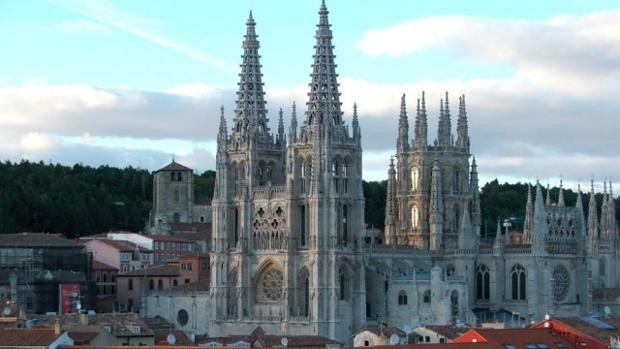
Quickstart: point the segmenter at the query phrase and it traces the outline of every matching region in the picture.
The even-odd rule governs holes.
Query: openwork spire
[[[594,183],[591,179],[591,188],[589,201],[588,216],[587,226],[588,242],[588,250],[591,254],[595,251],[598,243],[599,237],[598,212],[594,189]]]
[[[234,131],[241,134],[243,139],[251,136],[260,142],[270,141],[267,114],[264,97],[261,68],[259,60],[260,56],[258,52],[260,46],[255,29],[256,24],[250,12],[246,25],[246,32],[243,43],[243,51],[240,78],[237,95],[234,124]]]
[[[337,81],[336,66],[334,59],[332,40],[332,33],[328,19],[328,11],[323,1],[319,13],[319,23],[315,34],[316,44],[313,59],[309,98],[307,105],[307,119],[306,124],[311,125],[315,124],[315,118],[318,124],[342,125],[342,116],[340,98]]]
[[[547,185],[546,198],[545,205],[550,206],[551,206],[552,203],[551,198],[551,192],[550,187],[548,182]]]
[[[563,184],[562,179],[560,179],[559,194],[558,198],[558,202],[557,206],[560,207],[565,207],[564,193],[563,188]]]
[[[419,108],[417,110],[415,124],[415,137],[414,142],[416,150],[421,150],[425,149],[428,143],[427,138],[427,130],[428,128],[427,123],[427,119],[425,97],[425,93],[426,92],[422,91],[421,99],[418,99],[418,104]]]
[[[291,121],[289,133],[289,142],[295,142],[297,139],[297,117],[296,104],[293,100],[291,116]]]
[[[451,118],[450,113],[448,95],[448,91],[445,94],[445,105],[443,98],[440,102],[440,113],[438,129],[438,146],[443,147],[449,147],[451,144]]]
[[[533,221],[532,232],[532,252],[539,255],[545,253],[544,247],[545,243],[545,237],[548,231],[546,218],[545,205],[543,204],[542,189],[540,184],[537,180],[536,187],[536,191],[534,205]]]
[[[387,192],[386,193],[385,225],[385,229],[386,241],[388,244],[392,244],[396,243],[395,239],[396,227],[395,229],[396,219],[396,172],[394,164],[394,160],[391,156],[388,172]]]
[[[278,116],[279,114],[278,121],[278,128],[277,143],[282,147],[284,147],[286,143],[285,136],[284,126],[283,115],[283,111],[281,107],[279,110]]]
[[[357,108],[357,103],[354,103],[353,108],[353,117],[352,122],[353,134],[353,138],[356,140],[360,140],[361,136],[361,132],[359,122]]]
[[[528,191],[527,195],[526,208],[524,224],[524,234],[523,239],[525,243],[531,243],[532,226],[533,220],[533,207],[532,192],[531,187],[528,183]]]
[[[397,142],[397,151],[400,153],[408,151],[409,137],[409,125],[406,107],[406,96],[404,93],[401,97],[401,101],[399,119],[399,128]]]
[[[469,149],[469,142],[468,129],[467,116],[465,102],[465,95],[459,96],[459,111],[457,125],[457,147],[466,151],[470,150]]]
[[[220,122],[218,136],[217,141],[218,139],[218,150],[220,151],[224,151],[226,147],[227,143],[228,136],[227,131],[227,125],[226,120],[224,114],[224,108],[222,105],[220,108]]]

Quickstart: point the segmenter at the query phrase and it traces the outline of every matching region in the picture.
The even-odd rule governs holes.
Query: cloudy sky
[[[292,101],[305,106],[319,0],[159,1],[34,1],[0,0],[0,160],[30,159],[73,164],[135,166],[155,170],[173,157],[199,171],[213,168],[219,105],[225,106],[227,119],[231,120],[245,21],[252,8],[260,40],[265,88],[272,122],[281,106],[288,117]],[[532,181],[537,178],[555,185],[561,175],[570,186],[588,182],[593,175],[599,191],[604,179],[619,180],[620,158],[620,6],[616,0],[500,1],[327,0],[333,31],[345,118],[350,119],[353,102],[359,103],[364,152],[364,178],[385,179],[387,160],[394,151],[400,95],[406,92],[410,114],[415,113],[415,101],[424,89],[430,109],[429,139],[435,138],[439,99],[445,91],[451,92],[454,111],[458,94],[467,95],[472,151],[476,155],[482,180]]]

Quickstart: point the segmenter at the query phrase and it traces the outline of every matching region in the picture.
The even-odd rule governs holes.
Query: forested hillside
[[[0,162],[0,233],[8,233],[26,231],[49,232],[60,232],[72,237],[118,229],[134,231],[143,231],[147,220],[152,198],[152,173],[146,170],[129,167],[124,169],[103,166],[96,168],[81,165],[67,166],[23,161],[19,163]],[[486,184],[481,190],[481,202],[483,224],[482,231],[483,236],[494,236],[497,218],[515,217],[518,221],[523,217],[527,191],[527,184],[500,184],[496,180]],[[365,214],[368,225],[382,229],[384,224],[386,181],[363,181],[365,200]],[[202,203],[207,202],[213,195],[215,171],[207,171],[194,177],[196,200]],[[567,189],[565,196],[567,205],[574,205],[577,194]],[[589,195],[583,195],[584,205],[587,213]],[[552,188],[552,197],[557,199],[558,189]],[[603,195],[597,194],[599,206]],[[615,212],[620,216],[620,209]]]

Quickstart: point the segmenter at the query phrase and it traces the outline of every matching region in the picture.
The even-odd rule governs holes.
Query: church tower
[[[409,130],[405,94],[401,99],[398,136],[397,140],[395,192],[393,195],[395,202],[394,214],[386,212],[386,219],[389,214],[395,215],[395,225],[388,227],[390,234],[386,236],[386,243],[394,245],[408,245],[436,251],[462,249],[471,249],[476,247],[481,225],[478,181],[475,160],[470,166],[469,139],[465,96],[459,96],[456,143],[453,136],[449,98],[448,93],[440,101],[437,137],[433,144],[429,145],[427,139],[428,128],[427,123],[426,96],[423,91],[421,97],[417,102],[413,139],[409,141]]]
[[[285,134],[284,111],[279,111],[277,135],[272,135],[269,131],[258,52],[259,45],[251,12],[246,25],[238,95],[232,129],[229,135],[223,111],[218,139],[216,191],[213,203],[213,225],[211,295],[211,334],[251,333],[258,325],[268,333],[319,335],[349,343],[351,331],[363,328],[365,320],[365,278],[361,250],[364,204],[361,175],[361,135],[356,104],[353,108],[351,131],[345,124],[341,107],[327,6],[322,2],[319,12],[314,59],[305,117],[299,131],[297,124],[297,110],[293,103],[288,139]]]

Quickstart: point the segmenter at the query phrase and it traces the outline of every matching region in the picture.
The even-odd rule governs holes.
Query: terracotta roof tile
[[[54,329],[19,329],[13,328],[11,329],[0,329],[0,346],[8,347],[27,346],[47,346],[54,342],[60,335],[55,334]]]
[[[595,318],[614,328],[606,330],[602,329],[590,324],[579,317],[556,317],[551,320],[559,321],[602,343],[609,344],[609,336],[620,337],[620,317],[616,316],[609,316],[607,317],[597,317]]]
[[[106,271],[118,271],[118,269],[114,267],[98,261],[93,261],[92,264],[92,270],[97,271],[97,270]]]

